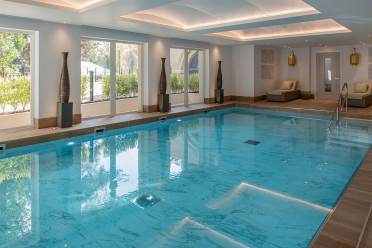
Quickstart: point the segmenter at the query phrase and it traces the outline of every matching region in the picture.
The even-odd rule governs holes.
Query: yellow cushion
[[[355,85],[354,92],[357,93],[367,93],[369,89],[369,84],[367,83],[358,83]]]
[[[294,82],[293,80],[285,80],[287,81],[283,81],[282,86],[281,85],[280,90],[291,90],[293,86]]]

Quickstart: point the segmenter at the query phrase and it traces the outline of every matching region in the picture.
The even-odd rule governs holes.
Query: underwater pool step
[[[372,145],[372,133],[368,130],[363,129],[351,128],[339,127],[331,132],[328,137],[330,139],[335,139],[339,141],[349,142],[360,143],[367,145]]]
[[[341,140],[345,141],[354,142],[362,143],[372,145],[372,138],[367,136],[363,136],[351,134],[331,134],[329,137],[329,138],[334,139]]]
[[[370,144],[356,141],[346,140],[333,137],[328,140],[328,143],[332,144],[345,146],[352,147],[367,149],[370,147]]]

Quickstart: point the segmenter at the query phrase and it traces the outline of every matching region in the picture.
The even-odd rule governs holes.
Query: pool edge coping
[[[334,111],[315,109],[295,108],[275,106],[277,107],[267,106],[257,106],[255,103],[231,101],[220,104],[205,104],[201,107],[196,108],[191,106],[184,110],[165,113],[156,112],[149,115],[146,113],[137,113],[139,114],[143,114],[144,116],[121,121],[114,121],[110,123],[97,124],[84,127],[77,125],[71,128],[63,129],[60,128],[44,129],[46,133],[40,134],[35,134],[20,138],[12,138],[0,140],[0,144],[5,144],[6,148],[9,149],[30,145],[38,144],[53,141],[89,134],[93,134],[96,128],[105,128],[105,130],[112,130],[130,127],[148,123],[155,122],[164,117],[170,119],[201,113],[205,111],[214,111],[224,109],[237,107],[239,108],[268,110],[275,112],[290,112],[300,114],[309,114],[321,116],[328,116]],[[348,116],[347,114],[346,118],[352,120],[359,121],[372,122],[372,119],[364,118],[361,116]],[[32,129],[28,131],[31,133],[38,129]],[[124,114],[120,116],[124,117],[130,114]],[[99,118],[95,120],[100,120]]]
[[[372,194],[372,188],[367,185],[361,185],[364,180],[365,182],[365,176],[370,177],[366,174],[369,172],[372,173],[372,149],[371,147],[361,162],[360,166],[354,173],[349,182],[340,196],[332,212],[327,217],[317,231],[309,245],[309,247],[315,248],[336,247],[358,247],[358,244],[362,238],[364,226],[369,216],[369,212],[372,202],[372,197],[366,198],[359,197],[350,191],[358,191],[361,195]],[[342,235],[346,233],[350,234],[350,230],[356,231],[356,235],[346,237]],[[355,216],[351,216],[353,223],[350,220],[350,215],[356,215],[354,214],[359,214],[360,219],[357,222]],[[352,194],[354,197],[360,199],[348,199]],[[349,215],[345,214],[345,209],[350,210]]]

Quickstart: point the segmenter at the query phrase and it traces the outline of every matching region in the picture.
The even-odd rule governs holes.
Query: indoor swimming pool
[[[231,108],[106,132],[99,135],[88,135],[9,150],[0,154],[0,247],[231,247],[276,248],[307,247],[334,206],[368,151],[372,140],[372,129],[366,123],[349,121],[342,128],[353,132],[338,134],[329,134],[327,117],[271,111]]]

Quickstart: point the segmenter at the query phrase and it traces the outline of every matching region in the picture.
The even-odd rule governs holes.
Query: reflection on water
[[[328,122],[303,118],[296,120],[296,125],[288,125],[290,118],[232,111],[224,111],[193,117],[188,117],[179,122],[173,120],[114,132],[96,136],[84,136],[16,150],[1,154],[0,165],[0,247],[120,247],[162,247],[166,244],[170,247],[231,247],[231,245],[269,248],[306,247],[327,214],[323,209],[332,208],[343,189],[368,150],[350,146],[328,144],[325,137]],[[259,145],[253,146],[243,143],[249,139],[261,141]],[[146,199],[138,206],[136,199]],[[320,206],[313,209],[307,206]]]
[[[169,178],[174,179],[178,178],[184,169],[185,164],[190,160],[197,164],[201,156],[198,152],[198,146],[196,142],[191,142],[200,121],[196,120],[180,125],[171,125],[158,129],[129,132],[113,136],[99,137],[86,137],[76,141],[70,141],[63,145],[50,146],[46,149],[39,149],[31,153],[0,159],[0,243],[11,246],[37,244],[44,234],[64,236],[68,232],[61,227],[73,220],[77,220],[82,216],[101,209],[128,204],[137,192],[162,185]],[[188,156],[191,150],[193,156]]]
[[[32,231],[31,216],[31,201],[32,193],[31,170],[31,155],[21,155],[15,159],[9,158],[0,160],[0,237],[0,241],[8,242],[22,237],[28,234]]]

